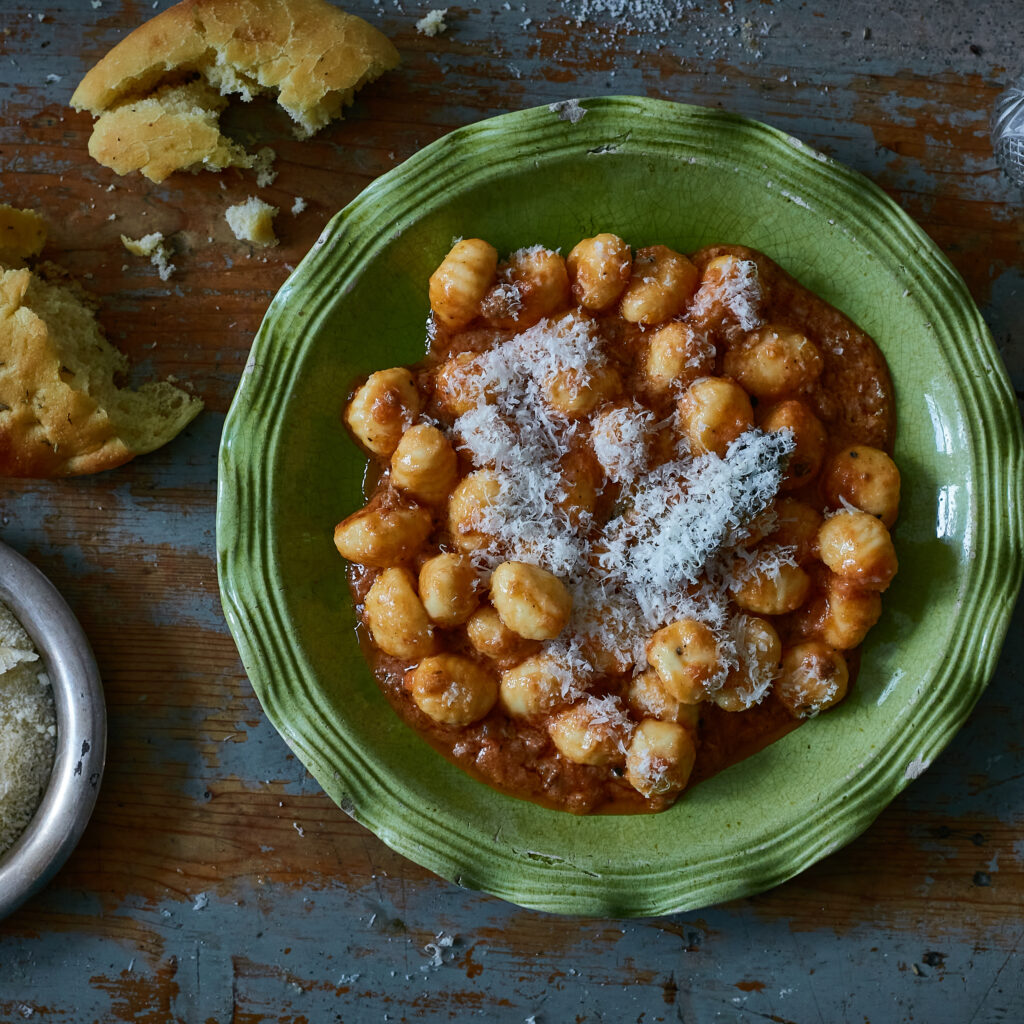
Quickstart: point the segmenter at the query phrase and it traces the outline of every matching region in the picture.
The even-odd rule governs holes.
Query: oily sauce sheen
[[[385,568],[355,561],[335,534],[338,547],[351,560],[350,581],[360,619],[359,640],[375,676],[393,709],[437,750],[473,776],[506,793],[570,812],[634,813],[662,810],[676,800],[679,790],[642,793],[627,781],[621,757],[602,764],[578,763],[559,752],[549,731],[553,712],[522,717],[506,713],[500,700],[479,721],[449,725],[424,712],[410,693],[410,675],[420,657],[388,654],[376,643],[366,623],[366,595]],[[821,355],[814,381],[768,401],[751,396],[756,426],[768,410],[790,401],[810,410],[824,428],[824,466],[844,454],[847,464],[867,449],[892,454],[895,426],[892,386],[885,360],[873,341],[848,318],[802,286],[765,255],[741,246],[712,246],[688,257],[702,278],[711,261],[726,257],[755,264],[761,290],[760,323],[803,334]],[[809,555],[799,556],[811,583],[806,597],[796,610],[762,616],[779,635],[784,666],[788,652],[828,634],[830,650],[840,642],[851,686],[857,671],[859,640],[877,617],[879,594],[889,581],[859,566],[840,572]],[[766,746],[801,723],[791,690],[784,702],[772,685],[758,702],[743,710],[726,710],[710,698],[700,702],[687,727],[695,733],[697,756],[688,784],[698,783]],[[610,369],[617,378],[614,401],[636,400],[658,425],[649,443],[651,467],[671,459],[680,434],[674,424],[682,388],[653,388],[645,361],[654,331],[665,323],[641,324],[624,320],[616,303],[607,311],[588,311],[601,335]],[[427,358],[406,371],[419,399],[419,419],[450,435],[458,455],[457,481],[475,469],[452,431],[455,418],[437,386],[439,368],[461,353],[485,353],[509,341],[523,329],[495,312],[493,289],[483,307],[491,313],[451,327],[435,318]],[[589,503],[595,535],[630,506],[626,494],[602,472],[585,429],[573,435],[559,464],[571,492],[575,481],[600,481]],[[692,299],[676,317],[703,331],[714,346],[706,376],[727,377],[727,368],[741,365],[728,352],[750,341],[729,310],[711,305],[698,312]],[[540,640],[521,639],[511,654],[493,659],[480,653],[461,627],[435,627],[432,652],[461,655],[496,676],[544,648]],[[443,503],[431,508],[430,532],[422,542],[397,547],[388,564],[407,569],[414,584],[424,563],[440,553],[457,550]],[[790,458],[790,473],[810,472],[806,482],[779,492],[779,498],[796,499],[828,517],[859,505],[842,493],[843,466],[831,473],[841,493],[823,493],[822,471],[814,466],[796,466],[799,450]],[[367,510],[389,510],[409,503],[392,485],[388,454],[371,450],[366,480]],[[633,668],[618,672],[607,667],[585,689],[599,698],[611,694],[625,706]],[[882,520],[885,514],[870,508],[871,515]],[[352,432],[365,449],[365,436]],[[853,609],[843,620],[840,610]]]

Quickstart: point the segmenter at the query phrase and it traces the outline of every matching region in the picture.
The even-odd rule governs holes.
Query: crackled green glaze
[[[510,114],[455,131],[379,179],[334,219],[270,306],[226,424],[221,450],[218,519],[219,566],[225,612],[252,682],[271,721],[336,802],[398,851],[449,879],[537,909],[584,914],[651,915],[693,908],[762,890],[790,877],[860,833],[889,801],[937,755],[966,717],[990,676],[1022,575],[1024,447],[1012,393],[986,327],[958,275],[922,231],[872,183],[770,127],[722,112],[631,97],[584,100],[585,116],[575,124],[546,107]],[[902,513],[895,535],[902,568],[867,644],[856,690],[840,707],[685,795],[672,810],[657,816],[577,818],[498,794],[449,765],[391,712],[359,653],[343,563],[332,547],[332,526],[361,503],[362,456],[347,438],[338,414],[355,375],[417,360],[423,354],[427,278],[457,236],[484,236],[503,251],[538,242],[564,249],[598,231],[614,231],[635,245],[662,242],[685,252],[716,241],[759,248],[873,334],[887,356],[896,386],[900,427],[896,455],[904,474]]]

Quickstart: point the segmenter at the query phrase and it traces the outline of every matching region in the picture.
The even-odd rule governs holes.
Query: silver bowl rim
[[[7,605],[29,634],[37,647],[52,684],[57,720],[57,744],[52,772],[40,805],[22,835],[0,859],[0,919],[4,918],[48,883],[65,862],[82,835],[94,808],[105,764],[106,744],[106,706],[98,668],[90,645],[75,615],[51,581],[27,559],[0,541],[0,601]]]

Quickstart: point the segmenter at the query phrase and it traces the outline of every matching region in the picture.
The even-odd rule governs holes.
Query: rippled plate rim
[[[225,612],[249,675],[270,720],[336,802],[396,850],[441,876],[530,907],[566,913],[633,915],[665,914],[758,892],[794,875],[859,834],[915,774],[914,767],[929,764],[967,717],[993,671],[1021,578],[1024,517],[1019,500],[1024,460],[1020,423],[1005,369],[962,279],[922,230],[870,181],[775,128],[727,112],[635,97],[580,100],[586,118],[570,128],[545,107],[508,114],[457,130],[425,148],[374,183],[335,217],[272,302],[252,348],[252,354],[225,424],[220,456],[217,519],[218,566]],[[998,518],[980,523],[968,575],[962,584],[964,630],[952,641],[940,699],[914,714],[915,726],[840,792],[832,791],[815,819],[783,822],[756,837],[756,856],[711,858],[681,878],[671,858],[652,864],[630,857],[594,872],[561,853],[510,846],[474,832],[471,822],[425,816],[403,799],[400,782],[338,722],[319,722],[314,709],[290,709],[289,683],[312,672],[275,587],[273,522],[266,518],[280,423],[267,413],[297,375],[306,345],[329,310],[383,244],[418,218],[422,196],[450,185],[445,179],[455,161],[463,171],[459,188],[498,178],[526,159],[585,158],[597,142],[610,139],[616,147],[691,162],[706,157],[709,138],[728,151],[730,140],[755,141],[782,194],[787,184],[857,223],[858,240],[874,254],[914,268],[921,306],[934,312],[936,344],[964,383],[958,394],[970,416],[985,425],[969,455],[976,507],[1001,510]],[[298,344],[282,346],[294,306],[302,301],[305,328]]]

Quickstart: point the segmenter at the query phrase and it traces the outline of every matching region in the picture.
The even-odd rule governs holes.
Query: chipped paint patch
[[[559,119],[575,124],[582,120],[588,111],[581,106],[578,99],[568,99],[549,104],[548,108],[551,112],[556,113]]]
[[[793,203],[798,206],[808,210],[812,209],[809,203],[799,196],[784,189],[780,189],[780,194]]]

